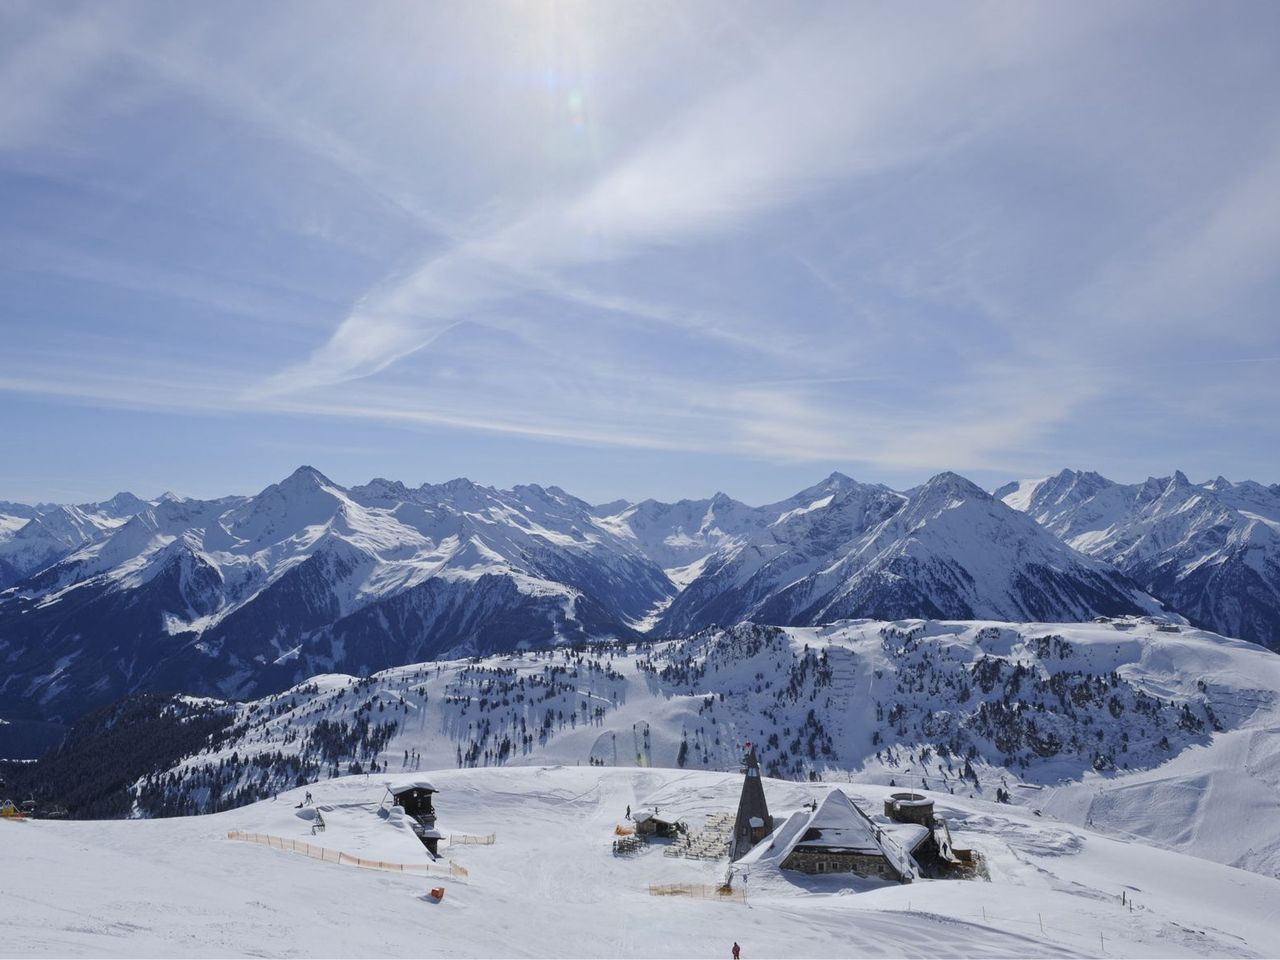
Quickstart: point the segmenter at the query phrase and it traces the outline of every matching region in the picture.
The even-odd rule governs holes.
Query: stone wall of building
[[[817,849],[795,848],[781,865],[785,869],[792,869],[808,874],[843,873],[853,873],[861,876],[896,881],[900,879],[896,870],[883,856]]]
[[[934,802],[919,794],[907,792],[893,794],[884,801],[885,815],[896,822],[907,823],[916,823],[931,828],[934,820]]]

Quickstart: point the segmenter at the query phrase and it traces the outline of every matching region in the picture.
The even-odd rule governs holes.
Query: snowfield
[[[431,770],[441,833],[497,834],[493,846],[442,846],[442,855],[467,869],[466,879],[366,870],[226,838],[234,830],[272,834],[374,859],[425,863],[428,856],[406,829],[376,814],[385,790],[377,776],[342,777],[310,787],[328,827],[318,835],[296,809],[306,787],[224,814],[153,821],[0,823],[3,956],[725,956],[736,939],[745,956],[1025,956],[1240,957],[1280,955],[1279,881],[984,801],[933,794],[959,846],[973,847],[985,858],[991,881],[919,880],[907,885],[784,872],[764,860],[735,872],[734,887],[746,890],[745,903],[648,894],[649,883],[719,884],[727,864],[663,856],[660,841],[631,858],[612,855],[614,832],[628,807],[654,806],[699,828],[706,814],[735,809],[742,779],[738,774],[581,766]],[[838,785],[876,815],[888,790],[871,784],[804,784],[765,780],[771,811],[778,820]],[[433,886],[446,887],[440,903],[426,895]]]

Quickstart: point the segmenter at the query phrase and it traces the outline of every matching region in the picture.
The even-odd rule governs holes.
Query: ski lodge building
[[[771,861],[781,868],[811,874],[848,873],[905,884],[918,877],[957,876],[974,865],[973,851],[953,849],[947,822],[934,814],[934,801],[921,794],[904,792],[891,794],[885,801],[885,823],[876,822],[841,790],[832,788],[824,799],[776,821],[769,814],[756,750],[747,742],[743,762],[744,782],[730,845],[730,862]]]
[[[800,814],[797,823],[788,823],[787,840],[778,857],[781,867],[809,874],[850,873],[904,883],[910,882],[920,873],[912,855],[931,840],[931,830],[919,824],[908,824],[887,828],[877,825],[840,790],[834,789],[808,815]]]

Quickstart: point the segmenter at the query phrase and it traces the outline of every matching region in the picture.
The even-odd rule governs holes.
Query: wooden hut
[[[428,781],[419,779],[401,783],[388,782],[386,785],[395,805],[403,809],[405,815],[410,819],[414,832],[432,856],[438,856],[438,845],[441,835],[436,828],[436,815],[433,803],[433,795],[438,790]]]
[[[659,815],[656,810],[640,809],[634,812],[632,816],[637,836],[647,837],[672,838],[685,831],[685,827],[680,821]]]

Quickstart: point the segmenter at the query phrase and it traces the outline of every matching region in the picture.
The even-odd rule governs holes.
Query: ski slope
[[[427,861],[413,837],[375,813],[385,790],[377,777],[343,777],[310,787],[329,824],[318,836],[295,809],[306,787],[223,814],[150,821],[0,823],[0,873],[5,889],[0,956],[621,956],[724,956],[736,939],[745,956],[986,956],[1244,957],[1280,955],[1280,931],[1273,919],[1280,881],[981,801],[937,793],[938,812],[949,819],[957,845],[975,848],[985,857],[991,881],[925,881],[899,886],[849,877],[804,877],[761,860],[733,882],[747,892],[745,903],[648,895],[649,883],[720,883],[726,864],[665,857],[657,844],[634,857],[613,857],[610,846],[627,807],[656,806],[698,828],[706,814],[735,808],[740,775],[672,770],[537,766],[431,771],[441,833],[497,834],[494,846],[444,846],[442,855],[467,867],[466,880],[359,869],[226,838],[230,830],[263,832],[331,846],[359,857]],[[768,780],[764,782],[772,813],[780,822],[810,799],[823,798],[833,785]],[[844,788],[866,809],[877,814],[887,788],[857,783]],[[438,904],[425,895],[437,884],[446,888]]]

